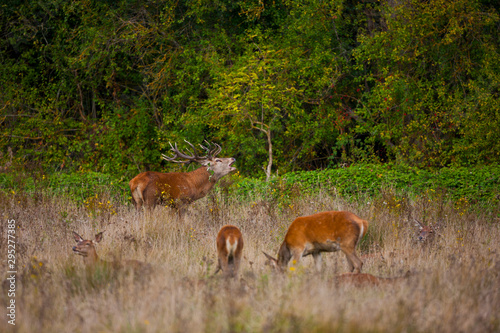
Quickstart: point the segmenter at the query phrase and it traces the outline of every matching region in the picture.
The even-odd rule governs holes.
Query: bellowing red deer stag
[[[241,231],[236,226],[230,225],[226,225],[221,228],[218,234],[216,241],[218,257],[218,266],[214,276],[221,269],[226,277],[235,277],[238,273],[242,255],[243,245],[244,245]]]
[[[339,250],[343,252],[346,256],[351,272],[360,273],[362,266],[362,262],[355,253],[355,247],[366,232],[368,227],[368,222],[360,218],[351,212],[343,211],[327,211],[308,216],[299,217],[293,221],[288,230],[284,240],[279,250],[277,260],[264,252],[270,263],[274,267],[284,271],[291,258],[298,264],[302,257],[309,255],[313,255],[317,270],[320,271],[321,267],[321,252],[335,252]]]
[[[181,209],[188,204],[205,196],[212,188],[219,179],[237,169],[231,165],[236,162],[234,157],[226,158],[220,158],[216,156],[223,150],[218,144],[208,144],[207,146],[199,145],[208,153],[204,156],[199,156],[195,148],[190,142],[186,141],[192,147],[192,155],[181,152],[177,147],[176,143],[174,148],[170,143],[174,156],[170,157],[162,154],[162,158],[168,161],[178,163],[187,163],[195,162],[199,163],[203,166],[191,172],[175,172],[165,173],[149,171],[141,173],[134,178],[129,183],[130,189],[132,193],[132,200],[137,210],[140,210],[143,205],[147,208],[154,208],[158,202],[168,202],[179,209],[179,215]],[[177,160],[178,157],[183,160]]]

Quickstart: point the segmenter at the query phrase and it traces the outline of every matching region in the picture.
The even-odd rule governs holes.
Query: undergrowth
[[[275,183],[267,190],[254,194],[248,199],[222,188],[193,203],[182,220],[168,208],[159,207],[152,212],[138,213],[111,190],[100,192],[91,204],[86,199],[41,192],[0,192],[0,213],[3,221],[15,219],[16,228],[16,256],[19,274],[16,295],[18,310],[17,332],[92,332],[96,331],[115,332],[177,332],[322,332],[326,331],[419,332],[486,332],[500,330],[498,286],[500,282],[500,223],[498,207],[485,211],[475,210],[473,204],[451,200],[442,192],[432,189],[410,196],[389,187],[381,187],[376,195],[353,198],[324,188],[309,194],[282,183]],[[298,216],[327,210],[348,210],[369,221],[368,231],[356,250],[363,263],[363,272],[382,277],[404,277],[402,281],[384,286],[356,286],[339,284],[335,278],[348,270],[343,253],[325,254],[321,273],[316,273],[312,259],[307,257],[297,266],[292,263],[286,274],[275,274],[267,264],[262,251],[275,255],[291,222]],[[145,279],[113,271],[87,273],[81,258],[73,253],[73,230],[88,238],[104,230],[104,239],[97,246],[97,254],[106,261],[137,259],[151,264],[154,271]],[[239,278],[231,282],[213,274],[216,266],[215,236],[224,224],[233,224],[241,229],[244,239],[244,257]],[[417,228],[414,219],[430,224],[441,223],[440,233],[432,241],[422,244],[416,241]],[[0,305],[5,306],[8,299],[5,287],[0,296]],[[11,327],[2,319],[0,330],[5,331]],[[2,248],[6,237],[6,227],[2,223]]]

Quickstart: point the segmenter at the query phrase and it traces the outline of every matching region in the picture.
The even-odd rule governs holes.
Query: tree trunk
[[[273,161],[272,146],[271,135],[271,131],[269,130],[265,133],[267,134],[268,144],[268,163],[266,171],[265,169],[266,175],[266,182],[268,182],[270,178],[271,174],[272,165]]]
[[[266,134],[267,138],[268,146],[268,162],[267,167],[263,169],[266,174],[266,182],[268,182],[271,176],[272,165],[273,161],[272,145],[272,141],[271,132],[270,126],[258,121],[253,121],[252,124],[252,128],[257,129]],[[255,125],[260,125],[260,128],[259,126]]]

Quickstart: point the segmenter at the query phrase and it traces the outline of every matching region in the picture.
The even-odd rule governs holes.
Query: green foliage
[[[0,7],[0,28],[4,33],[0,43],[0,164],[7,164],[9,148],[17,165],[38,164],[47,172],[89,170],[131,177],[140,171],[161,169],[160,152],[168,148],[168,142],[212,140],[224,145],[224,155],[237,157],[239,169],[247,176],[267,175],[360,163],[392,162],[421,167],[474,166],[500,163],[499,42],[499,7],[492,1],[440,0],[432,3],[413,0],[397,3],[384,1],[362,2],[347,0],[313,1],[276,1],[264,4],[255,0],[231,1],[136,1],[50,0],[42,3],[10,1]]]
[[[122,203],[129,201],[130,193],[128,186],[128,179],[120,178],[116,178],[109,174],[105,174],[97,172],[87,171],[86,172],[70,173],[57,173],[48,175],[36,173],[18,172],[0,173],[0,190],[14,195],[19,192],[36,195],[41,194],[46,194],[60,196],[66,196],[80,203],[90,202],[88,198],[94,198],[101,197],[103,194],[114,201]],[[92,199],[91,202],[97,206],[99,202]]]
[[[268,183],[255,179],[243,179],[236,183],[236,193],[243,198],[247,198],[256,196],[271,197],[270,193],[277,193],[283,201],[297,191],[303,195],[316,193],[321,189],[356,201],[380,197],[382,189],[390,189],[402,196],[419,197],[425,193],[434,192],[445,193],[447,202],[459,202],[465,200],[472,204],[478,204],[483,207],[500,205],[500,166],[467,168],[463,167],[453,168],[444,168],[434,171],[430,171],[400,164],[377,165],[373,164],[359,164],[344,168],[328,169],[317,171],[305,171],[291,172],[280,178],[275,178]]]
[[[356,60],[355,69],[366,71],[356,80],[365,86],[361,105],[356,110],[356,114],[364,120],[357,123],[356,132],[375,138],[384,145],[389,158],[414,165],[439,167],[452,164],[468,165],[472,164],[498,162],[498,132],[499,116],[498,112],[499,62],[491,59],[498,59],[498,30],[493,27],[498,24],[498,13],[489,8],[482,8],[480,2],[456,0],[427,3],[418,1],[410,1],[397,5],[388,2],[380,8],[387,26],[373,35],[360,36],[360,45],[353,53]]]
[[[378,202],[377,206],[383,206],[399,214],[405,211],[408,199],[421,204],[422,215],[426,216],[427,202],[434,201],[451,206],[462,215],[473,209],[482,214],[497,214],[500,206],[500,166],[492,166],[443,168],[432,171],[400,164],[356,164],[349,167],[310,171],[291,172],[281,177],[272,177],[268,182],[264,179],[243,177],[238,174],[231,176],[232,180],[222,189],[226,198],[230,196],[237,200],[263,206],[272,218],[292,210],[296,214],[303,214],[292,205],[305,195],[314,197],[320,193],[341,197],[345,200],[359,203]],[[10,198],[22,205],[30,196],[36,200],[55,197],[65,197],[83,207],[94,223],[102,223],[118,213],[120,206],[131,204],[131,197],[128,185],[129,178],[119,178],[106,174],[90,171],[67,174],[63,173],[47,175],[40,172],[21,172],[0,173],[0,193],[5,199]],[[67,224],[71,223],[63,211],[60,220]],[[377,238],[377,233],[368,237]],[[220,186],[213,191],[221,191]],[[363,246],[372,244],[368,242]]]

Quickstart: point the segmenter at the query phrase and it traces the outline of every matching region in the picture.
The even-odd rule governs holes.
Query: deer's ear
[[[415,226],[420,228],[420,230],[423,229],[424,225],[423,227],[423,224],[418,221],[419,220],[414,219],[414,224]]]
[[[83,240],[83,238],[75,232],[73,230],[73,235],[76,242],[84,241]]]
[[[95,237],[95,240],[98,244],[101,240],[102,241],[103,236],[103,232],[98,233]]]
[[[278,265],[277,259],[276,259],[264,252],[263,253],[266,257],[268,260],[267,259],[266,264],[271,266],[274,270],[275,269],[278,267],[277,263]]]

